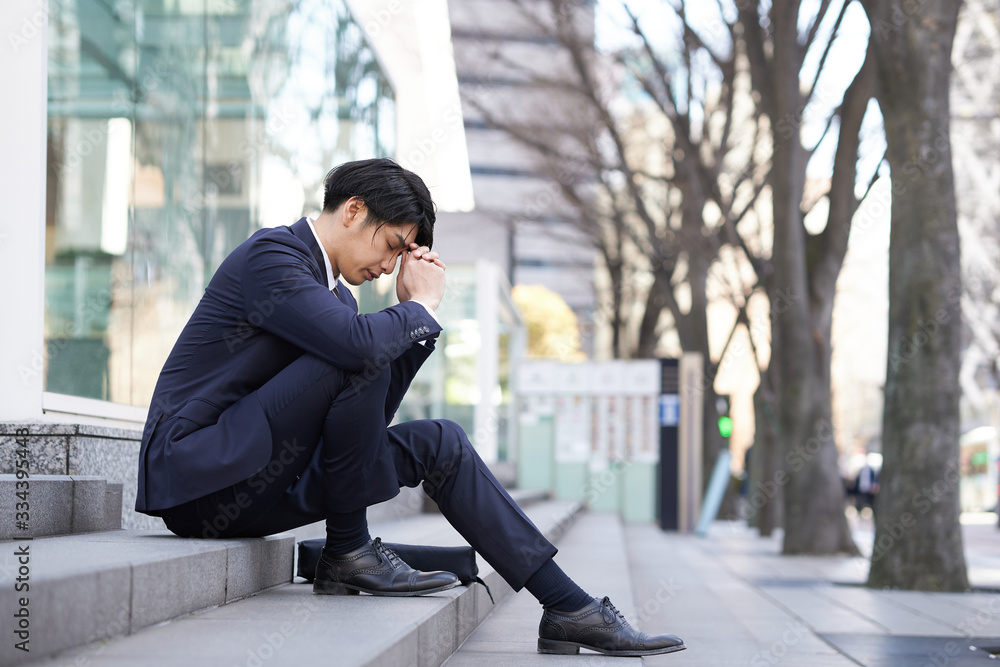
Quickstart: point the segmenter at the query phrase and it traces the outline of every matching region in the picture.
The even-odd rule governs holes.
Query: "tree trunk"
[[[612,354],[615,359],[624,358],[622,341],[624,325],[623,320],[623,291],[624,287],[623,280],[624,271],[621,263],[605,256],[605,261],[611,283],[610,289],[611,305]]]
[[[777,421],[771,394],[764,376],[768,371],[762,371],[761,383],[754,395],[755,421],[754,443],[750,463],[751,470],[747,495],[746,517],[748,525],[757,527],[761,537],[770,537],[774,529],[782,524],[783,517],[782,506],[783,494],[775,481],[777,468],[777,434],[775,428]]]
[[[892,178],[891,234],[889,256],[889,310],[888,355],[883,422],[883,463],[877,507],[877,526],[868,586],[878,588],[889,586],[915,590],[958,591],[968,587],[959,514],[959,377],[961,342],[960,255],[949,131],[950,57],[960,3],[949,0],[926,0],[919,5],[919,15],[901,15],[897,2],[869,0],[865,4],[873,27],[879,79],[876,95],[883,112]]]
[[[647,295],[646,305],[640,323],[635,358],[644,359],[655,357],[657,347],[659,340],[658,324],[660,316],[666,305],[665,291],[672,289],[670,282],[670,275],[666,270],[658,269],[653,271],[654,279]],[[681,323],[676,323],[678,327]]]
[[[714,381],[717,374],[713,367],[709,344],[707,315],[708,305],[707,283],[710,264],[707,253],[697,252],[689,255],[689,281],[691,292],[691,308],[685,319],[685,327],[688,332],[689,350],[699,352],[702,356],[704,369],[702,373],[703,423],[702,471],[703,475],[701,490],[707,489],[718,457],[723,445],[723,440],[718,429],[718,411],[716,406],[717,394],[714,388]]]
[[[798,136],[798,120],[803,101],[798,76],[802,56],[798,39],[798,2],[777,0],[772,4],[774,85],[774,118],[783,119],[776,124],[772,172],[774,236],[772,260],[774,271],[772,283],[786,294],[769,293],[781,344],[772,353],[779,361],[779,391],[780,455],[774,481],[784,489],[784,531],[783,554],[857,552],[844,516],[843,487],[839,476],[838,453],[833,436],[829,379],[829,347],[814,326],[811,307],[805,231],[801,209],[807,154]]]

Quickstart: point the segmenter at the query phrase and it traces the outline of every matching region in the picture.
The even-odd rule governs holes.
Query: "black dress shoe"
[[[686,648],[681,638],[668,634],[653,636],[637,631],[611,603],[607,596],[573,612],[561,612],[549,609],[544,610],[539,627],[538,652],[546,654],[578,654],[581,647],[612,656],[645,656],[680,651]]]
[[[459,580],[453,573],[442,571],[424,572],[411,568],[390,549],[382,544],[380,537],[357,550],[344,554],[329,554],[324,547],[316,569],[313,592],[328,595],[357,595],[362,592],[380,596],[418,596],[447,590],[459,585]]]

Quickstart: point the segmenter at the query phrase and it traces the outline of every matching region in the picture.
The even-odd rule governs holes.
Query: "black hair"
[[[377,158],[344,163],[335,167],[326,174],[323,212],[332,212],[352,197],[360,198],[369,210],[364,225],[381,225],[400,226],[417,224],[415,243],[431,248],[433,240],[433,228],[436,218],[435,207],[428,189],[420,177],[388,158]]]

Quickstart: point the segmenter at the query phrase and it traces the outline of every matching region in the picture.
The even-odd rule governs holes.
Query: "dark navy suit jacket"
[[[330,291],[322,253],[305,217],[292,225],[259,230],[224,259],[167,359],[156,384],[142,438],[138,467],[137,512],[155,513],[243,481],[266,466],[272,454],[271,430],[254,392],[294,360],[307,352],[351,373],[374,372],[389,366],[392,375],[386,411],[388,421],[417,370],[433,349],[433,339],[421,346],[414,343],[437,336],[442,328],[421,304],[405,302],[372,314],[358,315],[355,299],[343,285],[340,299]]]

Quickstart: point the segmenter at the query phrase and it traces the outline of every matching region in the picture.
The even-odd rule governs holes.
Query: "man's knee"
[[[457,423],[451,420],[445,419],[437,419],[433,420],[441,430],[440,447],[442,453],[449,457],[462,456],[466,448],[471,448],[468,438],[463,428]]]
[[[444,419],[431,420],[439,428],[440,437],[431,445],[437,447],[432,457],[434,463],[429,467],[425,480],[425,485],[437,490],[456,474],[463,461],[467,459],[472,453],[472,448],[464,431],[460,425],[453,421]]]

